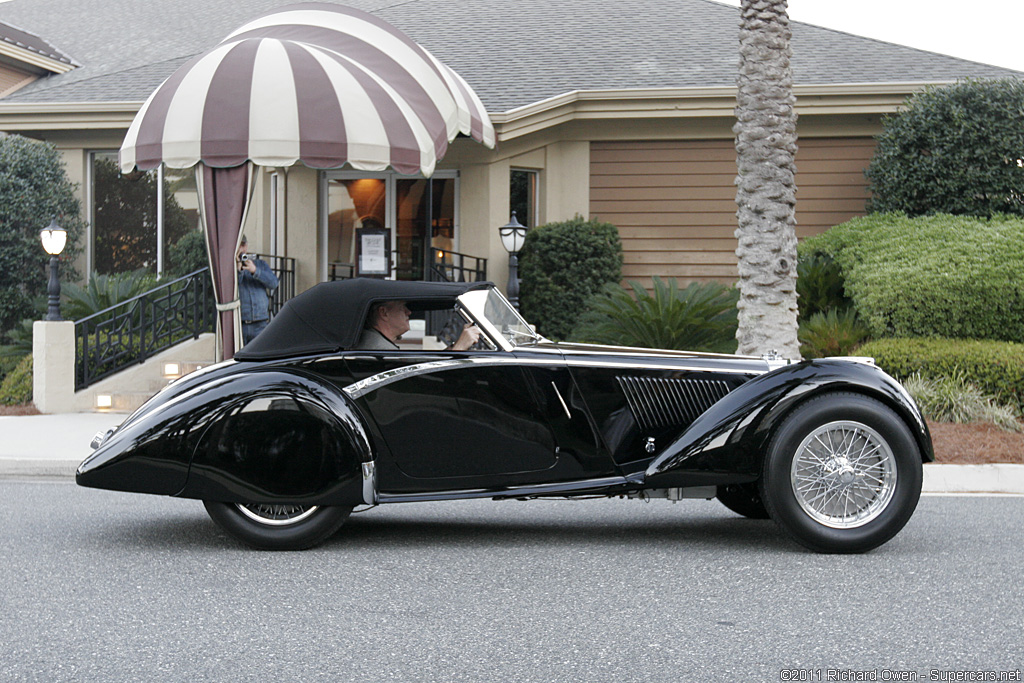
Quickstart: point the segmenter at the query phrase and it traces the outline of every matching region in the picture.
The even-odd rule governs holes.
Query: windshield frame
[[[546,341],[542,336],[536,333],[531,325],[527,323],[500,291],[493,287],[484,289],[474,290],[461,294],[457,300],[462,311],[471,318],[497,348],[510,352],[516,347]],[[501,317],[487,315],[488,304],[498,307]],[[507,325],[516,325],[522,329],[510,331],[507,335],[501,331]],[[529,337],[528,341],[516,341]]]

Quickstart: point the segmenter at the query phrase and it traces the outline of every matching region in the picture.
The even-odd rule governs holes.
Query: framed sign
[[[390,275],[390,231],[382,228],[356,228],[356,237],[357,252],[356,259],[356,275],[362,277],[370,277],[385,278]]]

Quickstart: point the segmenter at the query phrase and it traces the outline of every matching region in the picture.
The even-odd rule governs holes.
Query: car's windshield
[[[542,339],[496,289],[470,291],[460,297],[460,302],[490,337],[499,337],[505,341],[509,348],[525,344],[536,343]]]

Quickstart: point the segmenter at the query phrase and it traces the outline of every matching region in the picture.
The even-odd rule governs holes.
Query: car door
[[[499,351],[442,352],[421,355],[400,351],[364,353],[346,359],[356,383],[351,394],[372,420],[383,446],[377,460],[378,488],[383,493],[402,493],[518,486],[582,478],[594,465],[589,459],[583,467],[577,454],[582,451],[590,458],[597,446],[592,437],[583,438],[589,445],[581,449],[578,433],[564,426],[567,411],[549,379],[547,387],[534,370],[526,371],[513,354]],[[585,415],[575,416],[585,434],[590,432]],[[561,447],[571,443],[572,448],[563,454]]]

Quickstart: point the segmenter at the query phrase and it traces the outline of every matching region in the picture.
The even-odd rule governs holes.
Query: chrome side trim
[[[516,498],[547,495],[608,488],[621,485],[626,485],[631,482],[624,477],[606,477],[604,478],[557,483],[507,487],[499,489],[470,489],[441,491],[429,493],[397,494],[379,493],[378,503],[418,502],[459,499],[488,498]]]
[[[376,374],[345,387],[343,391],[352,399],[357,399],[373,391],[405,378],[473,366],[495,366],[499,365],[607,368],[642,370],[660,369],[682,372],[694,372],[736,374],[763,374],[765,373],[735,368],[719,368],[681,365],[668,359],[664,359],[660,362],[641,362],[611,359],[597,360],[569,359],[565,360],[555,357],[549,359],[517,357],[494,351],[494,355],[469,357],[416,363]]]
[[[568,407],[565,401],[557,387],[552,380],[551,385],[568,419],[572,420],[572,416]]]

